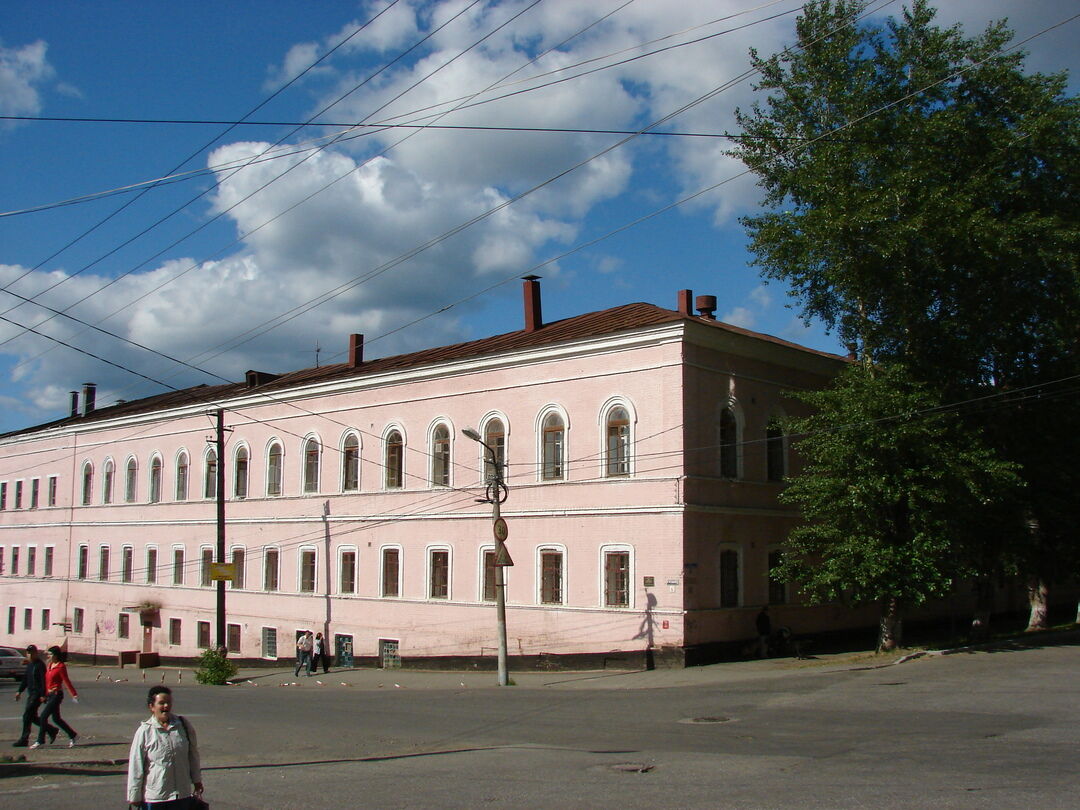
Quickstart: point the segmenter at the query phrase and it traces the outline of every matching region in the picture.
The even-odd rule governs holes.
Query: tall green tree
[[[867,5],[863,0],[823,0],[809,4],[797,24],[797,47],[766,60],[752,54],[765,100],[738,115],[745,137],[734,151],[758,176],[770,210],[744,219],[758,266],[766,277],[788,283],[805,319],[819,318],[862,358],[874,362],[901,362],[950,401],[966,401],[987,395],[1041,390],[1040,397],[1018,394],[1015,407],[969,410],[969,421],[1002,456],[1017,463],[1028,486],[1017,506],[1030,528],[1000,548],[1018,550],[1017,559],[1031,579],[1034,619],[1050,572],[1075,566],[1080,498],[1062,496],[1076,480],[1074,458],[1060,450],[1080,433],[1080,409],[1062,402],[1056,382],[1080,374],[1077,342],[1080,319],[1080,104],[1066,93],[1066,76],[1024,73],[1022,51],[1008,49],[1011,33],[1003,22],[974,37],[935,25],[933,8],[917,0],[898,18],[879,24],[860,19]],[[1049,420],[1057,425],[1050,431],[1031,429]]]
[[[804,473],[794,478],[780,499],[799,507],[807,521],[792,532],[776,577],[800,583],[804,597],[812,602],[849,600],[855,604],[880,604],[879,651],[892,649],[900,643],[900,623],[906,610],[949,592],[955,578],[971,572],[964,550],[979,532],[978,512],[987,505],[997,503],[1018,484],[1012,466],[981,445],[951,412],[939,410],[937,398],[924,386],[913,381],[901,366],[877,367],[857,363],[844,370],[832,389],[795,395],[813,407],[814,415],[791,423],[799,451],[806,460]]]

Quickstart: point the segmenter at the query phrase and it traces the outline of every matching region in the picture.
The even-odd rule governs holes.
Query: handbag
[[[193,810],[210,810],[210,806],[208,802],[203,799],[199,797],[194,797],[192,804]]]

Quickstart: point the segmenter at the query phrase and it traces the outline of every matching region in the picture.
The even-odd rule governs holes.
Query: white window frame
[[[447,416],[439,416],[430,423],[427,432],[428,478],[428,487],[441,489],[452,488],[454,484],[454,473],[455,429],[452,421]],[[448,444],[446,462],[446,483],[435,482],[435,466],[436,462],[435,445],[435,432],[440,427],[445,427],[448,433],[447,438]]]
[[[183,544],[172,544],[171,549],[172,553],[169,560],[169,579],[171,584],[175,586],[183,586],[186,582],[186,569],[188,562],[186,551],[186,546]],[[181,551],[183,555],[183,561],[180,570],[181,577],[179,582],[176,581],[176,551]]]
[[[110,544],[99,543],[98,547],[98,570],[97,581],[111,581],[112,563],[113,561],[111,553],[111,548]],[[103,577],[102,564],[102,550],[107,550],[108,564]]]
[[[430,544],[425,547],[425,598],[430,601],[448,602],[453,600],[453,548],[450,544],[441,543],[439,544]],[[433,584],[432,577],[433,571],[432,560],[434,552],[447,552],[447,572],[446,597],[437,597],[433,595]]]
[[[283,497],[284,493],[286,453],[285,455],[286,444],[277,437],[273,437],[265,444],[264,487],[264,492],[267,497]],[[270,486],[272,482],[272,478],[270,470],[271,451],[276,444],[279,451],[278,480],[278,490],[275,494],[270,491]]]
[[[213,546],[206,544],[202,544],[199,548],[199,554],[198,558],[199,562],[199,578],[198,583],[199,587],[208,588],[213,588],[215,585],[212,575],[210,566],[216,561],[216,554]],[[206,556],[205,553],[208,549],[211,552],[209,564],[203,562]]]
[[[300,457],[300,494],[312,496],[320,494],[322,486],[322,470],[324,458],[324,444],[320,436],[315,433],[308,433],[301,442]],[[317,449],[316,454],[315,477],[314,486],[309,489],[307,455],[308,457],[308,447],[311,442],[315,443]]]
[[[101,503],[104,505],[110,505],[115,503],[115,475],[117,467],[116,461],[111,457],[106,457],[102,465],[101,482]]]
[[[298,550],[296,560],[297,564],[296,575],[296,585],[295,592],[302,594],[316,594],[320,593],[319,586],[319,558],[318,547],[313,545],[303,545]],[[313,582],[311,591],[302,589],[303,571],[303,557],[306,552],[311,552],[314,556],[313,569]]]
[[[633,545],[623,543],[604,544],[599,547],[598,568],[599,606],[606,610],[621,611],[634,610],[636,602],[636,557]],[[606,578],[606,555],[613,552],[628,552],[628,604],[624,606],[606,604],[607,583]]]
[[[232,497],[236,500],[245,500],[251,496],[251,483],[252,453],[248,443],[241,440],[234,449],[232,455],[232,473],[231,480]],[[244,481],[244,494],[239,494],[237,490],[239,468],[238,459],[241,452],[246,453],[246,457]]]
[[[25,566],[26,576],[31,577],[37,577],[38,559],[37,553],[38,547],[34,544],[30,544],[25,547]]]
[[[339,546],[337,550],[336,585],[336,590],[338,594],[355,596],[358,592],[359,584],[360,556],[359,548],[355,545]],[[354,555],[353,588],[348,591],[341,589],[343,569],[343,558],[346,553],[351,553]]]
[[[506,478],[510,455],[510,422],[506,414],[500,411],[490,411],[481,418],[478,427],[478,433],[485,442],[487,441],[487,433],[490,423],[496,420],[500,421],[503,427],[503,455],[502,474],[504,481]],[[486,466],[488,459],[487,452],[483,445],[477,444],[479,459],[478,469],[481,483],[487,483]]]
[[[560,607],[567,605],[567,569],[568,553],[567,548],[564,544],[554,543],[544,543],[537,546],[534,553],[535,589],[535,604],[542,606]],[[543,592],[543,575],[542,562],[543,552],[559,552],[562,557],[562,568],[560,578],[560,587],[561,601],[557,603],[551,602],[544,602],[542,598]]]
[[[567,412],[561,405],[550,403],[541,408],[537,415],[534,426],[536,461],[536,480],[541,483],[555,483],[569,480],[569,464],[570,448],[569,444],[570,422]],[[557,414],[562,420],[561,476],[545,478],[545,436],[544,423],[551,414]]]
[[[147,493],[148,503],[159,503],[162,499],[164,487],[164,465],[162,455],[155,451],[150,456],[148,460],[147,471],[147,480],[148,488]],[[154,468],[154,462],[157,462],[156,498],[155,495]]]
[[[261,555],[261,581],[260,590],[265,593],[279,593],[282,591],[281,568],[282,556],[280,547],[276,545],[264,546]],[[276,558],[276,566],[275,577],[276,583],[273,589],[267,588],[267,558],[269,552],[275,552]]]
[[[361,462],[363,446],[362,436],[359,431],[350,429],[343,432],[339,445],[339,449],[341,461],[339,473],[339,481],[340,491],[344,493],[359,492],[361,488]],[[346,444],[350,438],[354,438],[356,442],[356,486],[352,488],[346,488],[347,469]]]
[[[382,544],[379,549],[378,570],[379,594],[380,598],[399,599],[403,597],[404,563],[404,554],[403,547],[399,544]],[[384,573],[385,565],[384,558],[386,550],[396,550],[398,554],[397,581],[397,593],[393,596],[387,596],[385,592],[384,581]]]
[[[610,398],[604,403],[599,412],[599,422],[598,427],[599,441],[600,477],[622,480],[634,476],[636,471],[635,448],[637,416],[636,411],[628,398],[618,395]],[[612,411],[617,408],[622,408],[626,411],[628,424],[627,449],[627,472],[623,474],[613,475],[609,473],[608,442],[607,434],[609,417]]]
[[[202,462],[201,467],[201,484],[199,500],[216,500],[217,496],[217,466],[215,466],[214,477],[214,495],[208,495],[210,478],[208,466],[208,460],[212,454],[215,459],[215,465],[221,464],[221,459],[218,458],[216,447],[209,446],[205,448],[201,458]]]
[[[173,494],[175,502],[184,502],[188,500],[190,496],[191,470],[191,454],[184,448],[182,448],[175,454],[173,467],[174,473],[174,485]],[[182,477],[180,473],[181,461],[183,458],[185,471]],[[180,489],[181,481],[183,484],[183,493]]]
[[[56,546],[53,544],[47,544],[43,546],[42,567],[42,576],[48,578],[54,576],[54,571],[56,559]]]
[[[716,447],[716,469],[718,477],[728,480],[742,480],[744,476],[744,437],[745,419],[740,403],[734,397],[728,397],[720,402],[717,408],[715,425]],[[724,410],[730,410],[735,420],[735,445],[734,443],[736,473],[733,479],[723,475],[721,431],[721,417]]]
[[[381,490],[391,492],[407,490],[407,474],[406,452],[409,445],[408,436],[403,426],[399,423],[394,422],[387,425],[384,429],[380,439],[381,469]],[[388,438],[396,430],[401,437],[400,486],[396,487],[389,486],[387,481],[389,468]]]
[[[133,544],[123,544],[121,547],[121,556],[120,560],[121,566],[121,571],[120,582],[127,584],[134,584],[135,571],[134,548]]]
[[[80,478],[79,501],[80,505],[85,506],[92,504],[94,480],[94,468],[93,463],[89,460],[85,460],[80,468]],[[87,473],[89,470],[89,481],[87,481]]]
[[[228,562],[235,565],[235,552],[239,551],[243,552],[243,559],[241,575],[241,585],[237,587],[235,579],[229,583],[229,590],[248,590],[248,581],[247,576],[248,558],[246,546],[239,544],[232,544],[228,550]]]
[[[136,455],[129,455],[125,461],[124,466],[124,503],[138,503],[138,479],[139,463]],[[130,470],[132,463],[135,465],[134,471]]]
[[[497,594],[493,600],[487,600],[484,593],[485,589],[485,557],[487,553],[497,553],[497,545],[490,543],[479,546],[477,562],[478,574],[478,583],[477,600],[481,603],[487,605],[495,604],[497,600]],[[504,588],[508,585],[510,568],[504,566],[503,571],[503,578]]]
[[[278,660],[277,628],[262,626],[260,634],[260,657],[266,660]],[[272,637],[274,650],[273,648],[272,655],[268,648],[267,640]]]
[[[157,544],[148,544],[144,550],[144,569],[143,584],[150,586],[157,586],[160,582],[160,573],[161,563],[159,550]],[[150,563],[150,555],[152,551],[155,555],[155,564],[153,567],[154,578],[152,582],[150,579],[151,568]]]

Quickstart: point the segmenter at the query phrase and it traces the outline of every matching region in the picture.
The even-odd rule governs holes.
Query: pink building
[[[250,660],[292,658],[297,631],[319,630],[359,663],[430,665],[494,663],[496,646],[491,508],[478,502],[488,477],[482,446],[461,434],[472,427],[503,455],[509,497],[501,509],[509,527],[506,602],[511,666],[667,663],[682,664],[712,658],[754,636],[754,614],[768,602],[775,622],[803,631],[868,622],[847,609],[798,607],[785,584],[769,580],[768,567],[798,515],[777,502],[781,479],[794,465],[779,421],[799,406],[784,391],[823,386],[844,359],[714,321],[715,298],[701,296],[694,315],[690,291],[680,291],[676,311],[638,302],[543,324],[538,281],[524,281],[524,330],[395,357],[364,360],[362,337],[353,335],[347,363],[277,375],[251,371],[243,383],[190,389],[96,409],[89,385],[68,418],[0,437],[0,644],[66,642],[70,653],[108,655],[131,649],[187,660],[215,642],[215,587],[210,578],[216,534],[216,465],[224,461],[228,555],[238,573],[227,594],[228,641],[234,657]],[[207,442],[220,407],[229,432],[223,461]]]

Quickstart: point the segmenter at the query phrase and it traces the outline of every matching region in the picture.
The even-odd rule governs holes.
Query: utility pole
[[[504,567],[513,566],[513,562],[504,544],[507,536],[506,522],[501,518],[501,504],[508,496],[508,489],[503,480],[501,465],[494,448],[482,440],[480,434],[472,428],[463,428],[462,434],[484,447],[493,471],[492,477],[487,483],[487,497],[478,501],[492,503],[493,531],[497,545],[494,565],[496,600],[498,646],[498,686],[507,686],[509,682],[505,600],[505,584]]]
[[[217,455],[216,476],[216,505],[217,543],[216,558],[218,563],[226,563],[225,508],[225,442],[224,409],[218,409],[216,413],[216,451]],[[217,593],[216,631],[218,648],[223,654],[227,654],[226,617],[226,583],[223,578],[216,581]]]

